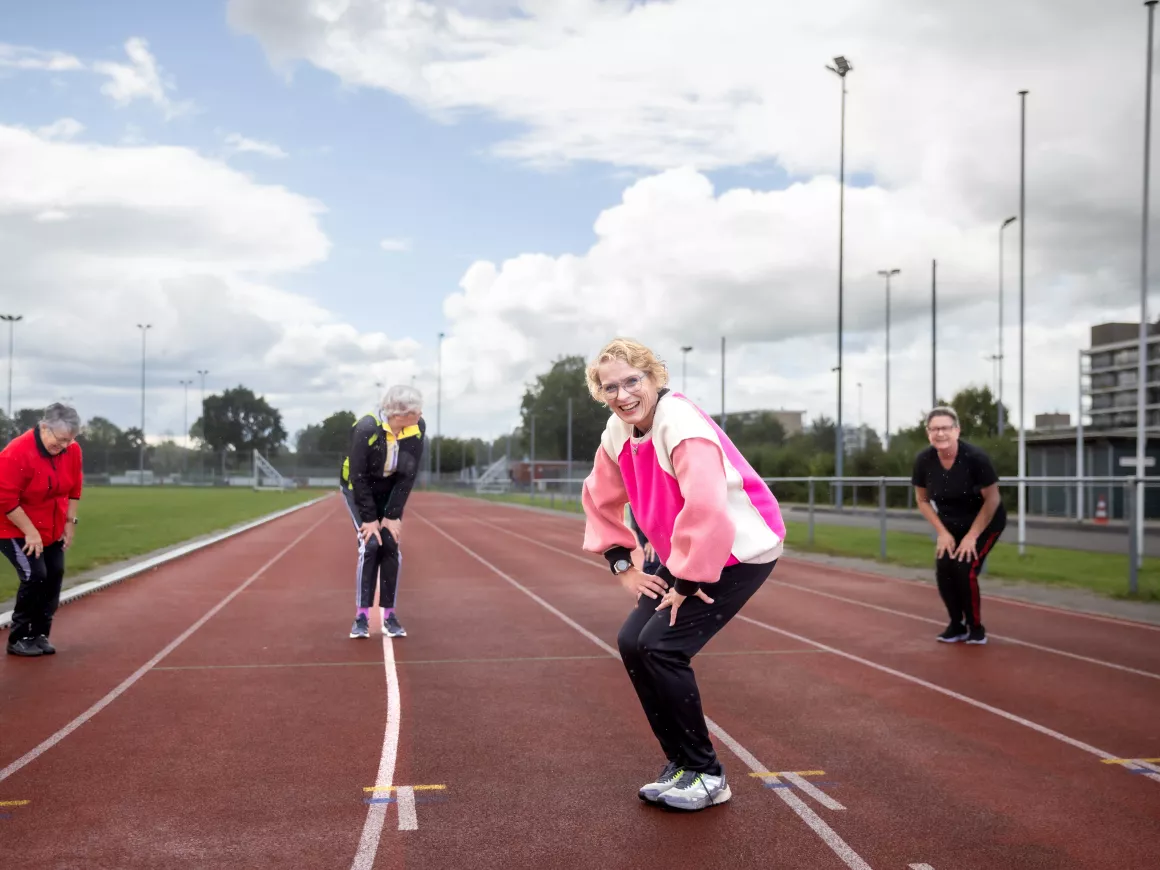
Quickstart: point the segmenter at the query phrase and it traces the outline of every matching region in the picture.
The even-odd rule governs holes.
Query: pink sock
[[[394,608],[383,608],[383,619],[385,620],[391,616],[394,612]]]
[[[370,608],[363,608],[359,607],[357,612],[357,616],[361,616],[369,619]]]

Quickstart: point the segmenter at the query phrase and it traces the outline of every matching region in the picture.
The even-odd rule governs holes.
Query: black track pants
[[[705,594],[715,602],[708,604],[695,597],[689,596],[678,609],[676,625],[670,627],[671,610],[656,611],[659,600],[642,595],[619,632],[618,645],[621,656],[654,733],[667,759],[688,769],[716,775],[720,769],[703,714],[697,682],[690,664],[691,658],[736,615],[769,576],[776,562],[759,564],[739,564],[725,568],[719,581],[704,587]]]
[[[382,545],[373,536],[365,543],[356,533],[361,524],[351,491],[344,487],[343,491],[355,528],[358,547],[358,560],[356,572],[356,608],[368,608],[374,605],[376,584],[379,589],[379,607],[386,609],[395,607],[401,559],[401,554],[397,543],[386,529],[380,529]]]
[[[11,539],[0,539],[0,549],[16,569],[19,577],[19,584],[9,632],[8,644],[12,644],[19,639],[50,635],[54,615],[59,605],[65,565],[65,555],[63,541],[58,541],[44,548],[41,556],[29,556],[23,552],[24,538]]]
[[[987,556],[998,540],[1003,530],[1001,525],[998,529],[988,529],[980,535],[977,546],[978,556],[970,561],[959,561],[946,555],[936,560],[936,574],[938,589],[952,623],[973,627],[982,627],[980,595],[978,577]],[[953,533],[957,545],[965,535]]]

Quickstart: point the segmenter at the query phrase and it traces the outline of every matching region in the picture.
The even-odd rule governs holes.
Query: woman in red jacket
[[[58,607],[64,572],[64,551],[71,545],[77,521],[77,505],[83,486],[81,447],[75,441],[82,425],[75,409],[58,403],[48,407],[38,425],[9,443],[0,453],[0,551],[14,564],[20,579],[7,645],[7,653],[22,656],[39,656],[56,652],[48,640],[54,613]]]

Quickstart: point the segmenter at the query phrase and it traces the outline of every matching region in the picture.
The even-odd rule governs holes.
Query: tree
[[[556,360],[549,371],[538,376],[535,383],[527,388],[521,404],[522,428],[518,444],[524,452],[530,449],[530,426],[533,415],[535,419],[535,447],[537,459],[567,459],[568,416],[567,407],[568,399],[572,400],[573,426],[572,430],[573,458],[583,463],[594,457],[610,413],[606,407],[593,399],[587,388],[586,375],[587,362],[580,356],[566,356]],[[448,455],[445,448],[441,454]]]
[[[125,433],[117,426],[106,418],[95,416],[84,426],[83,437],[86,445],[98,448],[111,449],[128,446],[125,442]]]
[[[215,452],[230,450],[237,451],[257,450],[275,456],[287,437],[280,412],[269,405],[263,397],[256,396],[250,389],[240,385],[217,395],[207,397],[204,404],[204,417],[199,417],[191,431]]]
[[[969,387],[956,394],[951,404],[959,417],[962,437],[969,439],[977,439],[998,436],[998,404],[989,387],[985,386],[981,388]],[[1010,419],[1009,411],[1004,405],[1004,419]]]
[[[739,449],[753,445],[780,445],[785,441],[786,435],[784,427],[772,411],[758,411],[739,414],[727,414],[726,430],[729,437]]]

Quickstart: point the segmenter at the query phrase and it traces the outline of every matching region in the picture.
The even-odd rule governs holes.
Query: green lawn
[[[320,490],[264,491],[236,488],[89,487],[84,494],[78,514],[80,521],[74,542],[66,557],[66,576],[161,549],[280,510],[322,495]],[[12,598],[17,587],[16,572],[6,565],[0,565],[0,602]]]
[[[1110,597],[1160,601],[1160,559],[1146,558],[1138,579],[1139,591],[1135,597],[1128,594],[1128,555],[1030,546],[1025,547],[1025,556],[1019,557],[1016,544],[1001,539],[987,560],[985,576],[1086,589]],[[879,561],[879,532],[877,528],[862,528],[828,525],[815,521],[815,539],[813,545],[808,544],[808,525],[800,522],[787,522],[787,546],[795,550]],[[933,570],[934,540],[921,534],[891,531],[887,535],[887,563]],[[566,501],[557,497],[553,505],[544,495],[531,500],[526,493],[503,495],[476,495],[473,491],[460,494],[496,501],[534,505],[572,512],[582,511],[579,500]]]

